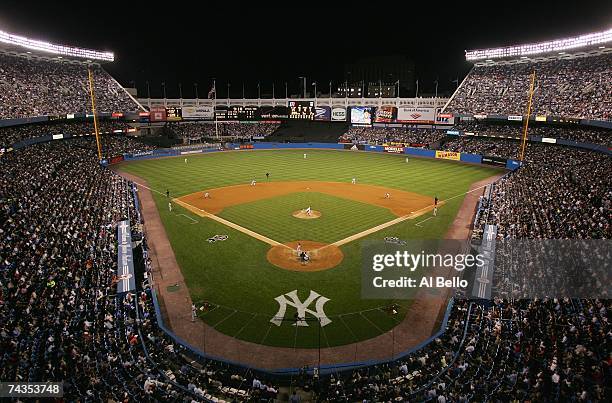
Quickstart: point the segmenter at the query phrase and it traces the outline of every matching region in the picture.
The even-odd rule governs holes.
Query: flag
[[[208,99],[211,99],[215,97],[216,95],[216,87],[214,83],[213,84],[213,85],[208,93]]]

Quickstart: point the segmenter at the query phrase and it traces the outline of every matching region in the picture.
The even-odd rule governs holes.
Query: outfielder
[[[303,155],[304,160],[305,159],[307,158],[307,154],[305,152]]]
[[[169,211],[172,212],[172,204],[170,201],[168,204]]]

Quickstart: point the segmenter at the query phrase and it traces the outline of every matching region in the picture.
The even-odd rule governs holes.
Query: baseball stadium
[[[97,36],[58,42],[4,28],[0,20],[0,316],[0,398],[16,401],[122,402],[139,401],[180,402],[370,402],[397,401],[420,402],[606,402],[612,394],[612,332],[609,324],[612,220],[612,28],[546,38],[534,30],[534,41],[513,42],[508,37],[471,43],[504,43],[496,47],[474,47],[455,62],[467,66],[463,76],[430,80],[405,56],[376,55],[347,62],[344,75],[327,79],[299,76],[268,83],[243,77],[223,78],[223,61],[210,61],[219,70],[193,86],[193,97],[178,83],[178,92],[137,72],[145,62],[123,51],[96,50]],[[177,77],[187,74],[178,51],[173,61]],[[123,72],[134,70],[139,82],[126,80]],[[270,66],[263,55],[250,66]],[[241,97],[230,82],[243,80]]]

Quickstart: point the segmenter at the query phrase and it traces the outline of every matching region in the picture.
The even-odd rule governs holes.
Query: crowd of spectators
[[[516,139],[488,138],[482,138],[471,136],[461,136],[457,137],[452,137],[443,143],[440,148],[446,151],[450,151],[474,154],[478,154],[484,156],[506,158],[517,159],[520,151],[521,144],[520,140]],[[529,143],[530,146],[534,143]]]
[[[446,109],[451,112],[477,114],[523,115],[526,109],[532,71],[536,73],[535,93],[533,97],[532,112],[535,115],[559,116],[592,119],[612,120],[612,54],[608,53],[603,55],[566,59],[558,59],[514,64],[483,66],[475,66],[466,79]]]
[[[182,123],[168,123],[166,127],[174,133],[176,137],[193,140],[197,140],[203,138],[214,138],[218,135],[227,138],[248,140],[257,137],[267,137],[277,130],[280,125],[277,123],[262,123],[218,122],[215,126],[214,122],[201,123],[193,122],[195,123],[184,122]]]
[[[489,307],[459,299],[455,303],[445,333],[424,348],[390,364],[378,365],[331,377],[321,399],[332,401],[434,401],[438,402],[499,401],[550,401],[605,402],[612,361],[609,351],[610,335],[607,314],[612,307],[609,300],[494,300]]]
[[[258,391],[250,389],[254,374],[247,370],[212,361],[193,362],[196,358],[161,331],[157,324],[147,275],[141,290],[117,295],[117,250],[116,227],[119,220],[129,219],[133,229],[139,227],[130,183],[114,172],[97,164],[94,138],[81,138],[39,144],[3,154],[0,188],[0,361],[0,378],[4,381],[64,381],[64,398],[68,401],[206,401],[217,395],[263,396],[273,398],[277,389],[265,376],[258,375]]]
[[[0,127],[0,147],[9,147],[20,141],[49,135],[66,134],[72,136],[94,135],[95,133],[93,121],[82,121],[80,122],[59,122],[43,123],[22,125],[16,126]],[[117,131],[125,132],[132,127],[120,121],[106,120],[100,120],[98,123],[98,129],[100,134],[111,134]]]
[[[399,128],[389,127],[363,127],[351,126],[348,131],[339,138],[338,142],[361,144],[372,144],[397,143],[421,145],[427,146],[436,143],[446,136],[445,130],[427,129],[423,128],[403,127]]]
[[[612,146],[612,130],[604,128],[589,127],[585,126],[549,125],[535,125],[531,123],[528,129],[528,136],[543,137],[568,140],[577,142],[604,145],[610,147]],[[523,126],[515,124],[493,124],[475,120],[473,121],[463,121],[453,127],[453,130],[473,133],[480,136],[500,136],[507,137],[522,138],[523,132]]]
[[[6,54],[0,54],[0,119],[17,118],[50,115],[63,115],[69,113],[91,113],[91,106],[88,75],[88,70],[86,65],[61,59],[47,59],[36,57],[15,56]],[[98,65],[92,65],[97,112],[138,111],[138,106],[111,76]]]
[[[609,174],[612,170],[612,158],[606,154],[561,146],[530,143],[527,148],[524,167],[504,177],[494,185],[487,213],[479,215],[484,222],[498,225],[498,238],[559,239],[609,239],[612,235],[612,218],[610,214],[612,207],[612,179]]]

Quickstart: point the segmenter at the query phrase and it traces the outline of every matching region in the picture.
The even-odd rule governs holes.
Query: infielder
[[[209,199],[210,197],[209,192],[205,192],[204,195],[204,199]]]
[[[253,186],[257,185],[256,184],[256,180],[254,179],[252,180],[250,185]]]
[[[353,185],[356,184],[356,178],[353,177],[351,182]]]
[[[385,193],[385,199],[390,199],[390,193],[386,192],[388,193]]]

